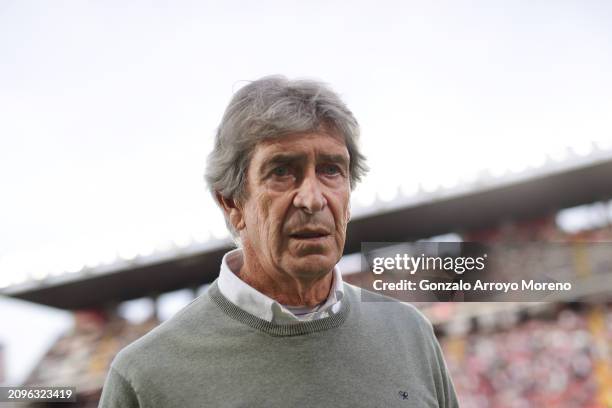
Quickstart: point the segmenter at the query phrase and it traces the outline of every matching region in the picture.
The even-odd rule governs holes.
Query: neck
[[[247,252],[244,252],[244,262],[238,274],[239,278],[255,289],[283,305],[292,306],[301,306],[314,307],[325,301],[330,293],[333,277],[332,271],[329,272],[322,276],[306,280],[291,275],[284,271],[271,270],[266,270],[252,257],[248,256]]]

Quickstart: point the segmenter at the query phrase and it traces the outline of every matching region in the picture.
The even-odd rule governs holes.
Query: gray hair
[[[239,202],[247,198],[246,185],[247,170],[256,144],[264,140],[278,138],[291,133],[316,131],[325,128],[338,133],[343,137],[350,157],[349,168],[351,190],[361,180],[368,170],[364,156],[358,149],[359,126],[352,113],[341,100],[339,96],[325,84],[314,80],[290,80],[282,76],[268,76],[247,84],[235,93],[226,110],[217,131],[213,151],[209,154],[205,175],[205,179],[213,196],[217,192],[224,197],[233,199]],[[226,222],[233,236],[237,235],[226,216]]]

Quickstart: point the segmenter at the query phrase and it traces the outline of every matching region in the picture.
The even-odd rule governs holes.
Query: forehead
[[[323,154],[327,155],[331,154],[344,156],[348,162],[349,154],[345,143],[342,137],[334,133],[330,133],[323,131],[296,133],[286,135],[276,138],[262,141],[257,144],[252,158],[254,162],[263,161],[272,156],[279,153],[292,153],[308,155],[313,154]]]

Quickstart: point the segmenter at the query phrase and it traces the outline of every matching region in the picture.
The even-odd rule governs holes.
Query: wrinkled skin
[[[350,213],[349,153],[342,138],[324,130],[314,132],[298,133],[259,143],[254,150],[247,172],[246,199],[240,202],[217,196],[230,220],[240,236],[244,253],[244,264],[239,273],[240,278],[261,292],[286,305],[314,306],[325,300],[329,292],[332,279],[331,271],[342,255]]]

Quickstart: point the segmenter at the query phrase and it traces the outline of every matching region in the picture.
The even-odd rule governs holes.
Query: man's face
[[[345,241],[346,227],[350,216],[349,209],[350,188],[349,175],[349,154],[344,142],[339,136],[322,131],[293,134],[278,139],[261,142],[256,146],[247,173],[247,198],[241,205],[241,223],[238,228],[246,256],[252,258],[265,271],[278,271],[294,278],[315,279],[329,273],[341,257]]]

